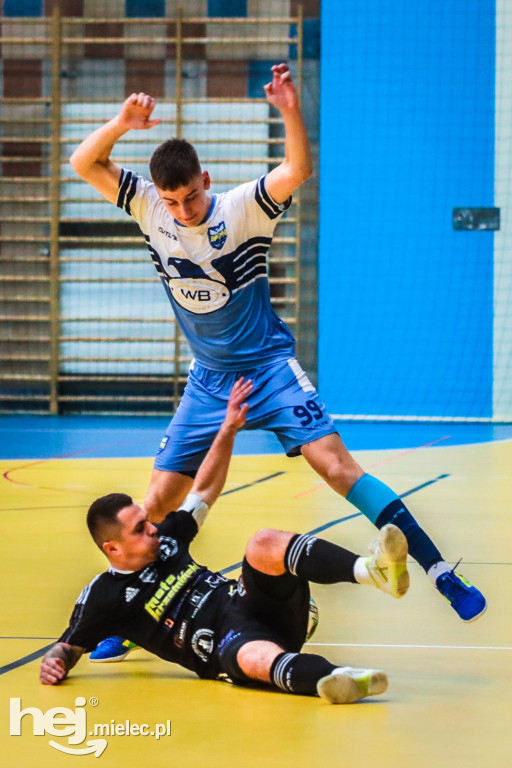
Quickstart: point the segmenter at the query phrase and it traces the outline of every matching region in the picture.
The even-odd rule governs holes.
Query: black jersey
[[[95,578],[80,594],[71,617],[69,626],[59,641],[82,647],[91,652],[103,638],[116,635],[127,638],[149,651],[168,661],[175,662],[195,672],[201,677],[215,678],[220,670],[215,650],[219,639],[218,632],[226,604],[236,589],[236,582],[197,564],[189,554],[189,545],[199,530],[191,514],[182,510],[170,513],[158,528],[160,543],[158,559],[144,569],[126,573],[111,569]]]

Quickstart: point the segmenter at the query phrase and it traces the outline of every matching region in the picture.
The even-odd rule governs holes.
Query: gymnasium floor
[[[37,681],[41,652],[62,632],[78,593],[107,563],[87,535],[84,512],[97,495],[122,489],[141,501],[146,489],[154,452],[166,423],[162,420],[6,417],[0,426],[0,507],[2,514],[3,562],[1,585],[2,625],[0,643],[0,758],[3,766],[66,766],[72,757],[50,746],[49,739],[71,750],[87,749],[86,743],[70,746],[67,738],[33,734],[31,715],[24,716],[21,736],[9,735],[9,698],[21,697],[23,709],[79,708],[74,699],[84,696],[88,733],[98,724],[148,724],[154,732],[170,721],[170,736],[110,735],[101,761],[112,768],[143,764],[154,766],[180,765],[231,768],[303,767],[444,768],[495,768],[512,764],[511,710],[512,592],[512,534],[511,507],[512,427],[433,425],[342,425],[342,435],[361,463],[407,498],[408,505],[451,562],[464,558],[459,569],[488,595],[488,612],[475,624],[463,625],[415,563],[411,563],[411,589],[403,600],[395,601],[374,589],[349,585],[312,587],[320,610],[320,625],[309,649],[343,665],[384,667],[391,683],[386,695],[350,706],[329,706],[320,700],[199,680],[192,674],[138,650],[122,664],[94,665],[83,657],[64,685],[43,688]],[[197,560],[236,576],[245,542],[258,527],[269,526],[302,531],[322,530],[321,535],[364,554],[375,530],[355,509],[327,488],[301,458],[290,460],[280,454],[273,439],[258,433],[241,434],[225,490],[191,550]]]

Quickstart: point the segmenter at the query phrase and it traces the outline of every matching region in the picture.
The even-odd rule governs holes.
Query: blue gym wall
[[[494,164],[495,0],[429,0],[322,0],[319,304],[319,388],[331,413],[419,416],[488,417],[492,415],[493,233],[452,230],[452,208],[458,206],[493,206]]]

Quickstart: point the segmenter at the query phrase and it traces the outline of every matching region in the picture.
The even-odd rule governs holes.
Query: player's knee
[[[239,648],[236,658],[239,667],[242,672],[249,677],[254,678],[258,667],[258,655],[253,648],[254,643],[249,643]]]
[[[266,682],[270,682],[270,669],[275,658],[282,650],[279,646],[272,642],[264,641],[253,641],[245,644],[238,650],[237,657],[237,663],[243,674],[252,679]]]
[[[348,458],[334,458],[327,463],[323,471],[324,478],[328,484],[339,492],[346,496],[353,485],[364,472],[354,460],[349,456]]]
[[[248,559],[252,564],[253,559],[257,559],[263,555],[267,556],[273,552],[278,545],[280,537],[279,536],[280,532],[274,529],[267,528],[259,530],[249,541],[246,550],[246,555]]]
[[[335,458],[328,462],[324,470],[327,481],[331,483],[336,481],[343,480],[345,476],[346,472],[345,463],[339,459]]]
[[[293,535],[292,533],[266,528],[257,532],[250,540],[246,548],[246,558],[252,567],[272,575],[276,575],[283,572],[284,555],[289,542]]]
[[[245,554],[247,559],[252,566],[257,568],[260,563],[262,555],[268,555],[272,548],[275,539],[274,534],[275,532],[271,529],[262,529],[252,536],[247,545]]]
[[[274,545],[280,532],[274,529],[269,528],[259,529],[259,531],[251,537],[248,546],[256,550],[267,550]]]

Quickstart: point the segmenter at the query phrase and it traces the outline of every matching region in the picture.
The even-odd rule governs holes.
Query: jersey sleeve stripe
[[[130,204],[136,192],[138,175],[131,171],[122,169],[122,171],[119,183],[119,192],[116,205],[123,210],[129,215],[131,215],[131,211]]]
[[[256,184],[255,197],[256,201],[269,219],[275,219],[285,211],[291,205],[291,196],[288,200],[281,204],[276,203],[271,197],[267,191],[265,185],[265,177],[261,177]]]
[[[121,191],[125,177],[126,173],[125,169],[121,169],[121,173],[118,184],[119,191],[118,192],[118,197],[116,203],[117,207],[121,207],[120,202]]]
[[[98,574],[82,591],[79,596],[76,602],[78,604],[85,604],[90,594],[92,587],[96,581],[100,578],[101,574]]]
[[[256,201],[265,214],[267,215],[269,219],[273,219],[277,217],[280,212],[273,206],[266,201],[263,197],[261,191],[263,187],[261,178],[258,182],[255,193],[255,197]]]
[[[130,181],[132,175],[130,171],[126,171],[122,169],[120,178],[119,183],[119,192],[116,205],[120,208],[124,210],[124,200]]]
[[[162,259],[161,257],[151,244],[150,239],[148,235],[144,234],[145,241],[148,249],[150,253],[152,261],[160,277],[164,280],[165,272],[162,265],[163,265]]]
[[[132,181],[128,192],[126,196],[125,209],[127,214],[131,215],[131,211],[130,204],[136,192],[137,184],[137,177],[134,173],[133,176]]]
[[[90,595],[92,586],[102,576],[99,573],[81,592],[76,602],[70,621],[69,626],[61,636],[58,642],[68,642],[68,639],[73,637],[73,634],[77,626],[79,626],[85,609],[85,605]]]

